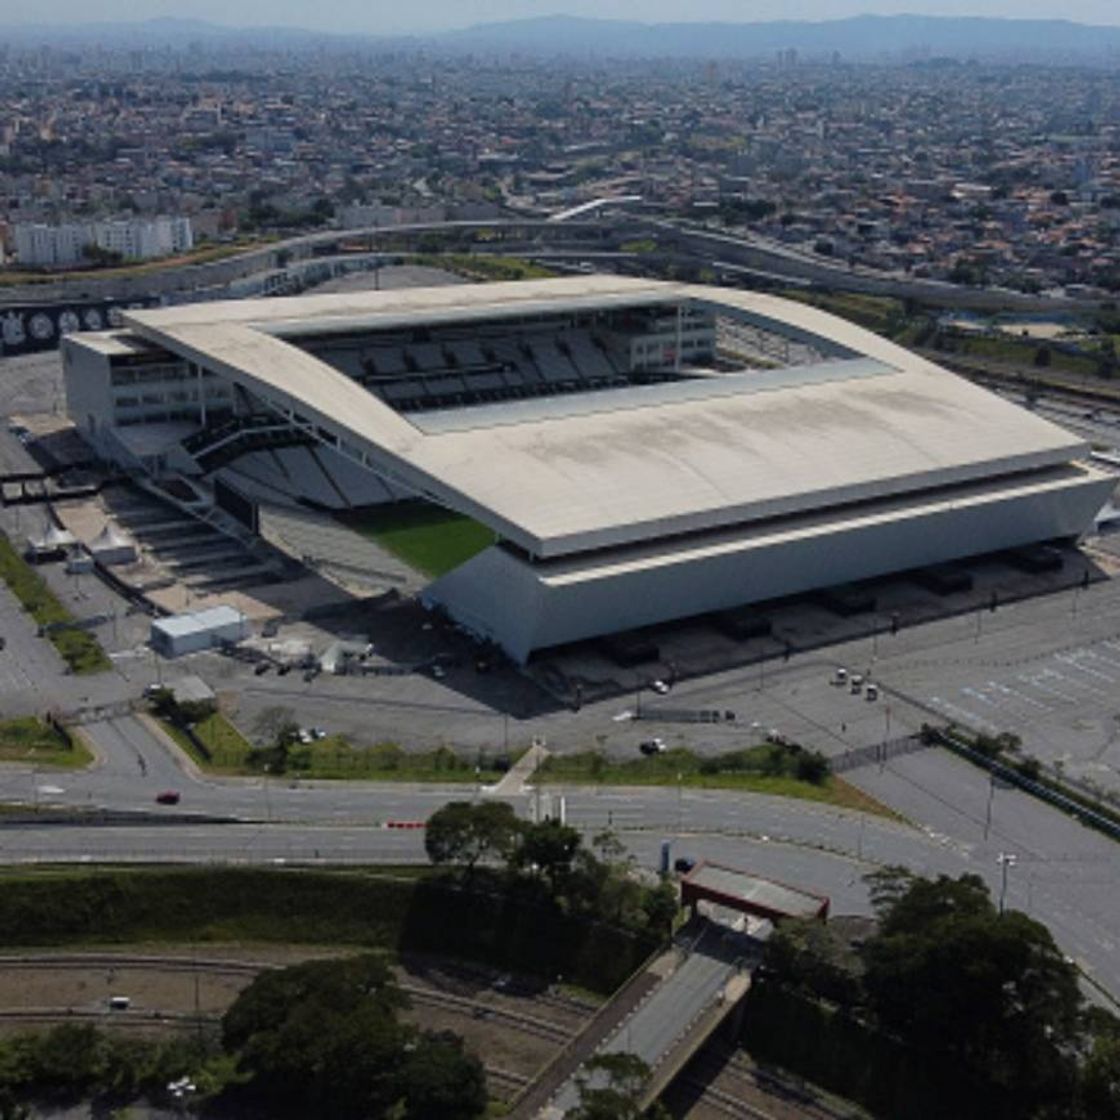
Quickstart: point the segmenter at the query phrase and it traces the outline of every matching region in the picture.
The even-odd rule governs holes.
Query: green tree
[[[484,1068],[477,1058],[464,1052],[461,1039],[449,1032],[424,1034],[408,1055],[402,1071],[402,1090],[405,1108],[403,1120],[470,1120],[485,1113],[488,1105],[488,1093]]]
[[[943,876],[934,881],[918,879],[884,911],[879,932],[864,948],[866,971],[864,982],[868,1003],[883,1025],[923,1051],[945,1053],[966,1072],[996,1088],[1007,1103],[1007,1115],[1031,1116],[1070,1098],[1081,1026],[1081,1003],[1076,972],[1065,960],[1046,928],[1019,912],[997,913],[982,879],[967,874],[956,880]]]
[[[539,872],[546,878],[554,896],[558,896],[563,885],[571,874],[573,862],[581,843],[581,837],[577,830],[554,819],[550,819],[524,827],[520,844],[514,856],[514,863],[517,867]]]
[[[1093,1120],[1120,1120],[1120,1037],[1113,1035],[1102,1035],[1095,1038],[1082,1068],[1079,1093],[1082,1114]]]
[[[253,722],[253,738],[264,745],[272,746],[295,739],[298,735],[299,726],[296,720],[294,711],[289,706],[273,705],[262,710]]]
[[[826,924],[814,919],[784,920],[768,940],[765,949],[767,963],[782,979],[807,991],[845,1006],[857,1003],[861,993],[860,979],[851,959],[846,959],[845,946]]]
[[[425,831],[425,850],[432,863],[462,865],[470,872],[479,861],[490,859],[507,860],[513,852],[521,826],[511,805],[504,801],[488,800],[476,805],[468,802],[452,802],[438,810],[429,818]]]
[[[642,905],[648,927],[659,934],[668,937],[672,931],[672,924],[680,909],[680,905],[676,887],[670,881],[663,881],[656,887],[645,892]]]
[[[395,1013],[407,1004],[381,957],[365,956],[339,961],[317,961],[259,975],[231,1006],[222,1023],[223,1046],[239,1054],[239,1067],[247,1079],[246,1092],[277,1116],[328,1115],[339,1120],[371,1120],[388,1115],[404,1095],[400,1073],[415,1032],[397,1021]]]
[[[638,1120],[643,1114],[640,1104],[641,1094],[650,1072],[649,1068],[641,1058],[629,1053],[600,1054],[587,1061],[576,1080],[580,1096],[580,1104],[566,1112],[565,1120]]]

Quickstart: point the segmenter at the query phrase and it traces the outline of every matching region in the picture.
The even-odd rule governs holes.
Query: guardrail
[[[939,744],[990,772],[993,776],[1030,794],[1060,809],[1086,825],[1104,833],[1113,839],[1120,840],[1120,822],[1109,817],[1074,798],[1047,784],[1030,779],[1016,770],[978,751],[947,731],[933,730],[928,734]]]

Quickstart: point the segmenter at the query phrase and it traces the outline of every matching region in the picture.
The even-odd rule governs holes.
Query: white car
[[[659,679],[653,679],[650,683],[651,690],[660,695],[664,695],[670,692],[671,686],[663,680]]]

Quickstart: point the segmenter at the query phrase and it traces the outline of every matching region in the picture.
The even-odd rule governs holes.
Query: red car
[[[155,799],[159,804],[168,805],[177,805],[180,801],[180,792],[173,790],[166,790],[158,793]]]

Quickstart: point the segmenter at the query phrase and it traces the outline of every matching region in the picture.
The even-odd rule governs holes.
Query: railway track
[[[111,1011],[107,1009],[33,1008],[0,1010],[0,1022],[19,1022],[31,1024],[48,1024],[78,1022],[110,1023],[115,1027],[139,1028],[156,1026],[180,1028],[185,1025],[216,1024],[220,1021],[220,1016],[188,1012],[148,1011],[130,1009],[126,1011]]]
[[[449,1010],[465,1012],[476,1018],[509,1023],[528,1033],[560,1043],[566,1043],[575,1033],[567,1027],[479,1000],[472,999],[436,989],[418,987],[406,984],[399,987],[415,1002],[438,1006]]]
[[[49,968],[57,970],[108,969],[135,969],[162,972],[204,972],[222,975],[243,975],[252,976],[264,971],[284,967],[271,962],[233,961],[228,959],[196,957],[128,956],[109,954],[33,954],[17,956],[0,956],[0,969],[32,969]]]
[[[683,1080],[702,1092],[705,1100],[727,1115],[752,1117],[756,1120],[776,1120],[773,1112],[768,1111],[766,1099],[753,1104],[748,1098],[753,1095],[767,1098],[780,1098],[780,1104],[786,1109],[796,1109],[798,1115],[806,1120],[851,1120],[851,1112],[837,1110],[787,1079],[762,1070],[750,1063],[736,1050],[722,1047],[712,1052],[700,1054]],[[743,1086],[741,1095],[715,1085],[717,1076]],[[775,1099],[772,1108],[778,1106],[779,1100]]]
[[[217,958],[186,957],[132,956],[93,953],[89,954],[40,954],[0,956],[0,969],[105,970],[133,969],[163,973],[199,973],[250,978],[263,971],[283,967],[272,962],[239,961]],[[442,989],[409,983],[400,983],[399,988],[416,1003],[466,1014],[474,1018],[510,1024],[525,1032],[563,1045],[575,1033],[571,1028],[542,1018]],[[173,1013],[147,1013],[131,1009],[114,1017],[113,1021],[135,1025],[138,1020],[176,1022],[179,1017],[194,1023],[199,1018],[193,1015],[178,1016]],[[44,1009],[20,1009],[0,1013],[0,1018],[16,1019],[22,1015],[31,1019],[48,1014]],[[104,1017],[104,1011],[58,1012],[69,1017],[79,1016]],[[563,997],[548,997],[540,1001],[548,1005],[569,1008]]]
[[[700,1090],[703,1102],[726,1115],[741,1120],[775,1120],[771,1113],[765,1111],[738,1098],[727,1092],[709,1084],[700,1078],[689,1076],[682,1079],[688,1084]]]

